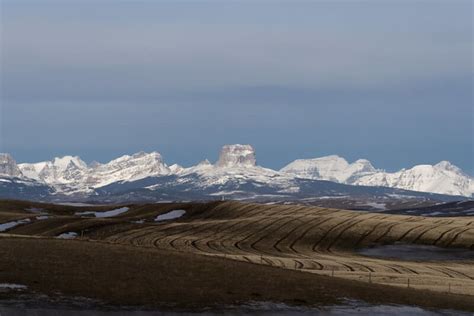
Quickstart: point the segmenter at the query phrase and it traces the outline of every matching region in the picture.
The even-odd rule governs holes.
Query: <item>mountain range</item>
[[[113,201],[120,200],[173,200],[204,199],[224,197],[235,198],[262,198],[295,199],[319,196],[396,195],[431,197],[435,194],[456,196],[473,197],[474,191],[474,179],[446,160],[434,165],[421,165],[391,173],[374,167],[368,160],[361,159],[349,164],[344,158],[335,155],[312,159],[298,159],[278,171],[258,166],[255,151],[251,145],[224,145],[216,163],[212,164],[207,160],[190,167],[183,167],[177,164],[167,165],[159,152],[146,153],[142,152],[131,155],[126,155],[103,164],[95,162],[89,165],[76,156],[67,156],[43,162],[17,164],[10,154],[0,154],[0,197],[17,198]]]

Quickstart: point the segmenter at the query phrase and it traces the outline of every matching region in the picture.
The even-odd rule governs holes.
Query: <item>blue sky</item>
[[[66,154],[79,155],[87,161],[106,161],[120,155],[143,150],[161,152],[168,163],[193,164],[205,158],[215,160],[221,145],[228,143],[250,143],[256,147],[258,163],[278,169],[294,159],[338,154],[350,160],[367,157],[376,167],[393,170],[418,164],[449,160],[474,175],[473,122],[472,1],[293,1],[146,1],[74,0],[48,1],[2,0],[1,72],[2,78],[0,151],[11,152],[18,161],[38,161]]]

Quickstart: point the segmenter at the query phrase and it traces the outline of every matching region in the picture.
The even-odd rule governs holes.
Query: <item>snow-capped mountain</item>
[[[197,165],[192,167],[180,170],[178,175],[182,176],[197,175],[201,186],[205,187],[224,186],[231,183],[234,187],[236,192],[239,190],[239,186],[244,186],[251,182],[256,186],[268,186],[280,188],[280,192],[289,191],[293,192],[298,191],[298,187],[294,185],[293,181],[294,177],[274,170],[262,167],[257,165],[255,151],[252,146],[236,144],[237,145],[225,145],[221,150],[218,161],[213,165],[207,160],[203,161]],[[214,193],[217,195],[227,195],[226,191],[221,191]]]
[[[345,159],[335,155],[312,159],[303,159],[297,160],[289,164],[279,171],[290,174],[300,178],[318,180],[327,180],[351,185],[378,186],[397,188],[408,190],[453,195],[459,195],[471,197],[474,193],[474,179],[463,172],[457,167],[446,161],[443,161],[435,165],[419,165],[409,169],[403,169],[397,172],[391,173],[379,169],[375,169],[368,160],[361,159],[349,164]]]
[[[449,162],[442,162],[436,165],[421,165],[391,173],[375,168],[368,160],[360,159],[352,163],[336,155],[312,159],[300,159],[295,161],[278,171],[266,168],[258,165],[254,148],[249,145],[224,145],[215,164],[205,160],[195,166],[185,167],[176,164],[169,166],[164,162],[161,154],[157,152],[126,155],[103,164],[95,162],[88,165],[78,157],[68,156],[38,163],[24,163],[17,165],[9,154],[0,154],[0,177],[3,182],[3,188],[7,188],[11,178],[25,185],[41,187],[42,193],[51,191],[53,195],[75,197],[87,199],[108,197],[106,199],[139,199],[143,197],[148,199],[172,196],[176,199],[191,199],[210,198],[214,196],[224,196],[242,198],[254,196],[275,196],[292,199],[314,197],[322,194],[330,196],[353,195],[418,195],[414,191],[471,197],[474,192],[474,180]],[[10,196],[16,192],[9,186]],[[421,197],[430,197],[424,193]]]
[[[77,156],[65,156],[60,158],[56,158],[51,161],[42,162],[30,164],[29,163],[19,164],[19,167],[25,177],[49,185],[59,192],[73,192],[83,190],[88,172],[88,165]]]
[[[227,145],[223,146],[220,154],[219,159],[216,164],[217,167],[222,167],[227,168],[237,166],[243,166],[254,167],[256,164],[256,158],[255,151],[252,146],[248,145],[243,145],[238,144],[234,145]]]
[[[53,192],[49,186],[32,179],[25,177],[18,166],[15,160],[8,154],[4,154],[0,153],[0,195],[2,198],[17,199],[43,199],[51,195]]]
[[[55,158],[51,161],[42,162],[30,164],[26,163],[18,165],[24,176],[29,178],[42,181],[49,184],[56,184],[60,183],[62,184],[73,183],[82,181],[88,168],[86,163],[76,156],[66,156],[59,158]]]
[[[148,153],[140,152],[131,156],[126,155],[102,165],[96,165],[89,170],[87,181],[90,187],[97,188],[116,182],[125,181],[133,181],[149,177],[155,177],[170,174],[171,170],[163,161],[161,154],[157,152]]]
[[[111,161],[105,164],[95,163],[88,165],[78,157],[68,156],[60,158],[56,158],[51,161],[29,164],[28,163],[20,164],[19,167],[25,177],[42,182],[51,186],[61,193],[91,192],[93,189],[107,185],[111,183],[123,181],[132,181],[144,178],[169,174],[171,172],[167,165],[164,163],[160,154],[156,152],[148,153],[141,152],[130,156],[126,155]]]
[[[474,193],[474,180],[457,167],[446,161],[443,161],[435,165],[419,165],[409,169],[404,169],[394,173],[380,172],[360,177],[351,183],[358,185],[380,186],[393,187],[410,190],[425,192],[441,193],[444,194],[470,196]]]
[[[289,164],[280,170],[281,172],[294,175],[300,178],[319,180],[325,180],[343,183],[349,182],[354,178],[375,173],[377,171],[368,160],[362,159],[350,164],[343,158],[336,155],[333,155],[324,157],[312,159],[299,159]]]

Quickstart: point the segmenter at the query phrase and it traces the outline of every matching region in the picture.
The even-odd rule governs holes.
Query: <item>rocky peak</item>
[[[177,164],[172,164],[174,165],[169,166],[169,169],[172,174],[174,174],[182,172],[184,169],[181,165]]]
[[[365,159],[359,159],[357,160],[351,164],[354,168],[355,169],[360,172],[375,172],[376,170],[373,166],[369,160]]]
[[[224,145],[220,153],[219,159],[216,164],[217,167],[227,167],[240,166],[251,167],[256,165],[256,157],[254,148],[250,145],[244,145],[237,144],[233,145]]]
[[[52,162],[53,167],[61,171],[65,170],[78,169],[87,169],[87,164],[83,161],[77,156],[66,156],[59,158],[55,158]]]
[[[200,162],[199,162],[198,166],[207,166],[211,165],[210,161],[207,159],[204,160]]]
[[[463,173],[462,170],[448,161],[442,161],[435,165],[434,166],[435,168],[443,170],[450,171],[457,173]]]
[[[22,173],[18,167],[15,160],[14,160],[10,154],[2,153],[0,153],[0,175],[5,175],[11,177],[21,177]]]

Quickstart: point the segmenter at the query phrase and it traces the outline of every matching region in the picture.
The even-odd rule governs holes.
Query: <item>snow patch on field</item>
[[[77,237],[78,235],[77,233],[73,232],[65,232],[67,233],[63,233],[57,236],[57,238],[62,239],[73,239]]]
[[[22,224],[30,223],[28,222],[32,221],[28,218],[26,219],[19,220],[17,221],[13,221],[1,224],[0,225],[0,232],[2,232],[8,230]]]
[[[45,220],[49,218],[49,216],[45,215],[40,215],[42,216],[38,216],[37,215],[36,220]]]
[[[367,202],[369,203],[365,203],[365,205],[369,206],[377,210],[386,210],[386,203],[376,202]]]
[[[424,216],[434,216],[443,215],[443,212],[436,211],[434,212],[429,213],[425,214],[421,214]]]
[[[160,215],[155,218],[155,222],[170,220],[182,217],[186,212],[185,210],[174,210],[167,213]]]
[[[11,290],[22,290],[27,289],[27,286],[25,285],[10,283],[0,283],[0,290],[4,289]]]
[[[87,216],[92,215],[98,218],[102,218],[113,217],[119,215],[128,211],[130,209],[127,207],[123,207],[121,208],[109,211],[101,212],[89,212],[91,211],[85,212],[76,212],[75,215],[80,216]]]

